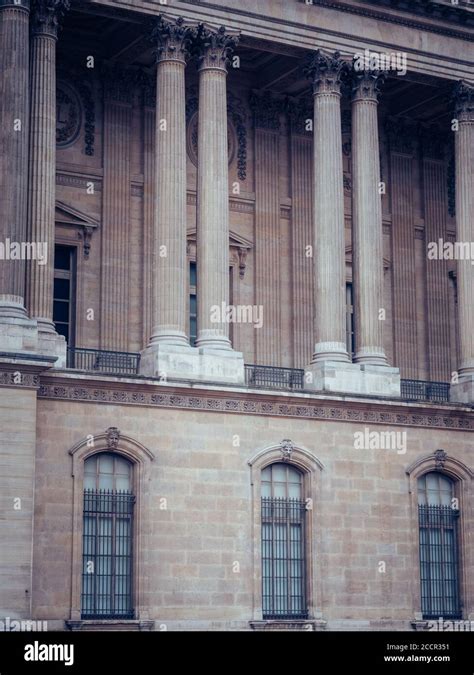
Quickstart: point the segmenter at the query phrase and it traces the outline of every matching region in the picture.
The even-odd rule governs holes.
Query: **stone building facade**
[[[0,0],[0,467],[0,613],[5,617],[46,621],[53,630],[342,630],[427,629],[434,619],[474,620],[473,457],[474,402],[473,9],[468,2],[376,0],[105,0]]]

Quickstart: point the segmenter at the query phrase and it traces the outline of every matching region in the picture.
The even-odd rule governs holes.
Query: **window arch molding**
[[[143,623],[149,619],[149,612],[144,600],[148,593],[148,575],[142,573],[144,562],[144,552],[148,547],[142,522],[150,522],[151,512],[151,496],[146,486],[150,479],[151,463],[155,458],[154,453],[136,440],[123,434],[117,427],[109,427],[105,432],[85,437],[69,450],[72,461],[73,499],[72,566],[71,595],[71,607],[70,618],[72,622],[81,622],[82,547],[83,533],[83,508],[84,464],[87,459],[97,454],[106,453],[119,455],[131,462],[133,469],[132,485],[136,500],[135,505],[133,540],[134,561],[133,591],[136,619]]]
[[[267,446],[258,450],[249,460],[252,507],[252,554],[253,576],[253,622],[263,622],[262,575],[262,554],[261,549],[262,521],[261,504],[262,472],[267,466],[278,463],[285,463],[297,469],[303,474],[304,486],[304,498],[311,501],[311,508],[307,511],[306,548],[307,573],[306,588],[309,622],[323,624],[322,613],[321,558],[322,527],[316,515],[320,512],[322,473],[324,466],[312,452],[288,439],[284,439],[280,443]]]
[[[459,576],[460,580],[461,596],[463,604],[463,618],[474,619],[474,581],[468,571],[474,569],[474,541],[470,542],[469,533],[474,529],[474,471],[463,462],[449,454],[445,450],[439,449],[430,454],[419,457],[407,467],[406,471],[410,501],[411,545],[411,553],[412,569],[418,572],[411,575],[413,605],[412,612],[415,622],[422,621],[421,606],[421,585],[419,572],[420,562],[418,507],[418,479],[426,474],[434,472],[450,478],[454,484],[455,496],[459,501],[461,516],[459,526],[459,540],[460,562]]]

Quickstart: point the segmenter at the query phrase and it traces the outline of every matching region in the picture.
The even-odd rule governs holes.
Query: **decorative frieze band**
[[[38,374],[21,371],[21,366],[19,366],[17,371],[0,371],[0,386],[11,386],[27,388],[38,388],[40,384],[40,378]]]
[[[137,405],[163,408],[184,409],[267,416],[314,419],[345,422],[353,422],[462,430],[474,430],[474,417],[467,414],[420,409],[416,410],[390,410],[386,405],[379,403],[370,404],[371,410],[367,410],[367,403],[314,399],[288,400],[282,403],[278,394],[273,401],[268,394],[260,395],[254,393],[242,394],[226,394],[223,390],[215,395],[178,392],[157,391],[156,387],[127,385],[114,387],[93,381],[79,384],[65,383],[55,383],[53,378],[44,377],[38,393],[40,398],[123,405]]]

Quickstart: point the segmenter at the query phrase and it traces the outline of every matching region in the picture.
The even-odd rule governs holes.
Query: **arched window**
[[[261,481],[262,583],[263,619],[307,619],[305,530],[306,508],[304,498],[304,475],[298,470],[287,463],[273,463],[262,470]]]
[[[424,619],[441,618],[461,618],[459,586],[459,554],[458,531],[459,511],[455,493],[455,484],[450,478],[440,472],[429,472],[418,478],[419,528],[420,556],[421,592],[422,615]]]
[[[118,454],[104,452],[92,456],[85,460],[84,469],[83,546],[83,559],[81,613],[83,619],[114,618],[129,619],[134,617],[132,590],[132,547],[133,513],[135,498],[132,491],[133,466],[131,462]]]

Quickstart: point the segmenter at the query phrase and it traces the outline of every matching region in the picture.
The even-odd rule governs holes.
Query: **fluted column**
[[[223,306],[227,307],[229,300],[229,229],[228,174],[227,108],[226,93],[227,63],[230,54],[237,42],[236,37],[227,33],[222,26],[217,32],[202,25],[198,29],[197,42],[199,53],[199,112],[198,137],[197,243],[198,321],[197,347],[227,350],[231,349],[228,326],[222,311]]]
[[[254,238],[255,254],[255,303],[263,308],[263,326],[255,331],[256,363],[263,365],[281,366],[281,287],[280,202],[279,160],[280,152],[280,115],[282,111],[282,102],[268,94],[261,96],[253,94],[250,99],[250,106],[254,114],[255,140],[255,234]]]
[[[307,71],[312,80],[314,99],[314,191],[313,215],[314,219],[313,250],[315,285],[315,344],[312,363],[331,361],[349,362],[345,336],[346,324],[344,210],[341,120],[340,104],[341,92],[341,77],[345,67],[337,52],[331,57],[318,50],[313,56]]]
[[[472,247],[474,237],[474,86],[465,82],[459,82],[456,88],[455,95],[455,116],[458,121],[458,128],[455,132],[456,207],[456,241]],[[472,260],[468,258],[457,260],[458,290],[458,313],[460,350],[459,375],[472,381],[474,377],[474,265]]]
[[[355,71],[353,78],[352,121],[352,179],[353,185],[352,256],[354,288],[355,324],[355,362],[377,365],[387,365],[387,360],[383,345],[383,323],[379,317],[379,312],[383,305],[383,239],[381,197],[379,191],[380,173],[378,123],[377,113],[378,103],[378,91],[384,76],[376,71]]]
[[[29,239],[34,242],[44,242],[47,246],[47,263],[40,265],[30,260],[28,267],[28,307],[30,315],[38,320],[38,328],[40,332],[56,335],[53,320],[54,246],[55,238],[55,182],[56,160],[56,46],[59,22],[69,6],[69,0],[33,0],[32,7],[30,147],[28,217]]]
[[[451,376],[450,351],[450,325],[451,321],[448,310],[449,304],[450,286],[447,260],[431,260],[427,255],[426,264],[427,351],[429,370],[429,380],[434,381],[448,382]],[[422,152],[422,176],[425,229],[425,241],[428,246],[433,242],[437,242],[441,239],[447,239],[447,220],[446,216],[448,209],[446,183],[445,145],[447,140],[444,129],[433,126],[421,127],[419,136]]]
[[[403,118],[391,118],[386,121],[390,152],[391,200],[392,222],[391,230],[392,246],[394,353],[394,362],[400,369],[404,378],[419,379],[416,280],[414,176],[414,126]]]
[[[102,74],[104,84],[103,189],[101,242],[104,253],[101,275],[100,348],[124,351],[129,350],[129,340],[130,324],[129,318],[131,277],[129,260],[131,204],[130,184],[131,180],[131,134],[133,91],[133,77],[131,71],[116,64],[104,64]]]
[[[29,106],[28,70],[29,58],[29,0],[22,0],[18,2],[3,0],[0,4],[0,196],[0,237],[3,244],[8,240],[19,243],[26,242],[27,165]],[[11,317],[25,317],[25,260],[15,260],[1,259],[0,264],[0,319]]]
[[[180,17],[174,24],[160,17],[155,24],[153,36],[156,46],[157,72],[157,102],[155,122],[155,200],[154,223],[155,230],[154,275],[154,311],[151,344],[161,343],[176,345],[190,345],[186,332],[186,295],[187,281],[186,258],[186,137],[185,82],[186,52],[191,33]]]
[[[314,346],[313,339],[314,311],[314,278],[312,258],[307,255],[307,246],[312,240],[313,225],[312,221],[313,165],[313,155],[312,136],[307,127],[307,120],[312,118],[313,103],[311,99],[300,102],[291,102],[288,110],[291,127],[291,185],[292,207],[292,271],[293,307],[292,319],[293,331],[294,367],[302,368],[310,362]]]

